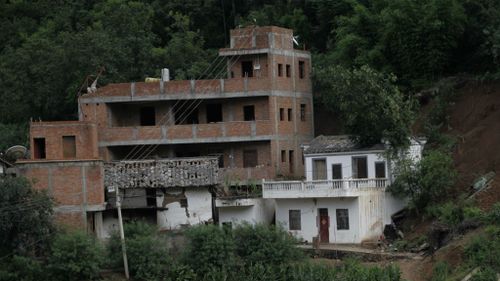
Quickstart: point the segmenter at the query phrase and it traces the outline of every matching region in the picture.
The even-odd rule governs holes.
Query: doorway
[[[330,220],[328,214],[328,209],[326,208],[320,208],[318,209],[319,217],[319,233],[320,243],[329,243],[329,227],[330,223],[329,222]]]

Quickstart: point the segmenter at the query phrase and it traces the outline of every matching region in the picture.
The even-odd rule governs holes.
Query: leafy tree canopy
[[[35,253],[46,248],[54,229],[52,224],[53,202],[46,192],[33,189],[27,179],[23,178],[2,177],[0,181],[0,254],[3,255],[15,253],[26,254],[30,254]]]
[[[394,147],[406,146],[409,141],[412,117],[411,104],[404,97],[395,84],[396,78],[392,75],[385,75],[367,66],[363,66],[358,69],[350,69],[339,66],[330,66],[318,70],[315,74],[316,93],[320,95],[322,102],[329,108],[338,112],[345,125],[346,133],[351,134],[360,145],[367,146],[386,140]]]

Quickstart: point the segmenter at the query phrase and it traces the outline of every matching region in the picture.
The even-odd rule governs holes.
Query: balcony
[[[218,161],[217,157],[199,157],[195,158],[182,158],[155,160],[127,161],[108,162],[104,164],[104,183],[106,188],[120,188],[124,189],[131,188],[158,188],[181,187],[211,186],[219,183],[219,174]]]
[[[269,140],[272,134],[272,128],[270,120],[260,120],[256,121],[240,121],[203,124],[162,126],[113,127],[100,130],[100,146],[117,145],[152,144],[156,144],[160,143],[169,144],[197,143],[216,142],[242,141],[265,140]]]
[[[303,198],[346,197],[356,197],[364,193],[372,191],[385,191],[385,189],[389,184],[388,179],[382,178],[372,178],[368,179],[355,179],[333,180],[296,181],[283,181],[269,182],[263,181],[263,198]]]

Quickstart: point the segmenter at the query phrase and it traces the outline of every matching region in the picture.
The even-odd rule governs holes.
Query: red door
[[[330,223],[329,222],[328,209],[326,208],[320,208],[319,211],[319,230],[320,242],[323,243],[329,243],[329,227]]]

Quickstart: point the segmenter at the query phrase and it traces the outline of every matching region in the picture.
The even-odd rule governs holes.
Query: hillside
[[[491,184],[490,188],[481,192],[477,195],[478,202],[480,206],[487,209],[494,203],[500,201],[500,149],[497,148],[500,143],[500,82],[490,83],[469,82],[466,86],[459,90],[458,100],[453,104],[449,110],[449,121],[450,129],[448,133],[456,137],[457,141],[456,147],[453,152],[453,156],[456,168],[459,173],[459,180],[456,186],[456,192],[465,192],[469,190],[472,182],[478,177],[492,171],[497,173]]]
[[[500,142],[500,82],[485,82],[469,81],[456,90],[456,97],[447,109],[448,126],[442,131],[456,141],[451,151],[454,159],[454,165],[458,173],[458,179],[453,191],[443,201],[452,201],[456,199],[462,194],[472,194],[471,184],[480,176],[492,171],[497,173],[490,183],[489,187],[475,194],[476,204],[485,211],[489,210],[493,204],[500,201],[500,150],[497,146]],[[484,227],[463,234],[457,235],[448,243],[431,255],[419,260],[405,260],[397,262],[403,273],[403,277],[408,280],[415,281],[431,280],[434,267],[440,262],[445,262],[453,269],[459,268],[464,262],[464,250],[466,245],[475,237],[485,232]],[[422,221],[422,218],[411,218],[405,223],[411,225],[411,231],[407,231],[405,239],[412,240],[428,234],[432,226],[433,221],[427,219]],[[422,122],[433,108],[433,101],[430,101],[421,111],[418,122]],[[468,272],[461,272],[459,274],[465,274]]]

